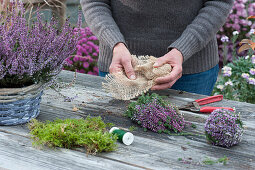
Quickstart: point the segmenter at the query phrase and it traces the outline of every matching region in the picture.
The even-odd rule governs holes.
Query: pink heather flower
[[[81,70],[77,70],[77,72],[81,73],[85,73],[85,70],[83,69],[79,69]]]
[[[227,36],[223,36],[221,39],[222,42],[229,42],[229,38]]]
[[[87,62],[83,62],[83,66],[84,68],[88,68],[89,67],[89,63]]]
[[[98,67],[94,66],[96,67],[93,67],[93,71],[97,73],[99,72],[99,71]]]
[[[86,74],[93,75],[95,74],[91,71],[87,71],[89,72]]]
[[[246,79],[247,79],[251,76],[247,73],[242,73],[241,77],[242,77]]]
[[[255,75],[255,69],[253,68],[250,69],[250,74],[253,75]]]
[[[95,56],[98,56],[98,53],[95,52],[91,55]]]
[[[76,54],[73,58],[73,61],[76,62],[78,61],[78,56]]]

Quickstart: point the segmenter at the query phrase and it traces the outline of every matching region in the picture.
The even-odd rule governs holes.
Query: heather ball
[[[214,145],[218,146],[227,147],[227,148],[237,144],[241,141],[242,136],[243,132],[243,124],[241,120],[240,121],[240,116],[236,112],[224,109],[218,109],[214,111],[213,111],[209,117],[208,118],[205,124],[205,132],[208,142]]]
[[[162,132],[166,132],[166,133],[171,131],[178,132],[182,132],[185,126],[185,122],[183,117],[179,112],[177,108],[169,104],[164,106],[159,102],[157,98],[156,98],[150,102],[146,103],[147,104],[136,105],[136,110],[131,118],[131,119],[135,121],[139,124],[144,128],[151,130],[151,131],[160,133]]]

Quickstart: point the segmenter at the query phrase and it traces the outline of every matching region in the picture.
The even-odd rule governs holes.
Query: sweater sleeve
[[[113,51],[113,47],[118,43],[121,42],[125,43],[124,37],[121,33],[119,29],[112,16],[112,14],[110,4],[110,0],[80,0],[83,12],[86,22],[92,31],[98,38],[100,41],[104,41]]]
[[[188,60],[191,56],[203,49],[208,43],[215,35],[225,22],[233,5],[234,0],[207,0],[209,1],[205,2],[204,7],[200,10],[198,14],[192,22],[186,28],[179,38],[168,47],[168,51],[174,48],[178,49],[183,55],[184,59],[184,61]]]

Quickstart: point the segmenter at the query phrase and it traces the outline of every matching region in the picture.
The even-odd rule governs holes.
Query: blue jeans
[[[170,88],[172,89],[184,91],[192,93],[195,93],[205,95],[211,95],[213,88],[217,79],[218,74],[219,70],[219,65],[217,65],[211,69],[204,72],[192,74],[188,74],[182,75],[182,77],[176,81],[176,83]],[[103,72],[99,71],[99,76],[105,77],[108,72]]]

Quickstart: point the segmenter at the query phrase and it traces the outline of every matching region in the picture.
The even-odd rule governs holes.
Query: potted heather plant
[[[50,23],[44,23],[41,18],[39,12],[37,12],[37,18],[29,25],[25,17],[23,4],[20,2],[11,2],[7,13],[1,12],[0,15],[0,94],[0,125],[14,125],[28,122],[32,118],[36,117],[39,113],[39,106],[43,88],[53,80],[55,76],[59,74],[62,69],[65,59],[74,53],[77,41],[78,41],[78,33],[71,26],[67,20],[63,27],[60,31],[56,20],[52,19]],[[81,26],[81,17],[79,17],[78,28]]]

